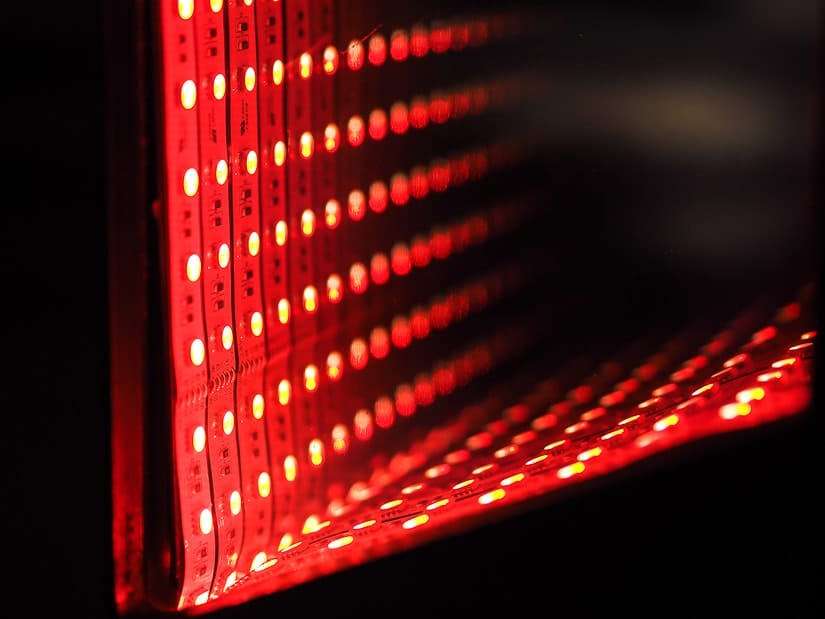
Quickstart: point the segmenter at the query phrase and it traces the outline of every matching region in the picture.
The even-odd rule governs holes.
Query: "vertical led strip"
[[[163,196],[160,216],[161,232],[167,254],[161,257],[169,283],[166,304],[173,373],[171,391],[174,409],[172,420],[173,445],[180,528],[183,540],[176,546],[182,585],[178,606],[182,607],[207,601],[214,571],[216,546],[215,515],[210,486],[207,441],[206,397],[207,373],[205,322],[203,312],[201,220],[200,213],[201,178],[198,148],[197,75],[193,14],[194,4],[182,2],[163,2],[158,9],[163,47],[161,77],[164,91],[173,95],[164,97],[162,118]]]

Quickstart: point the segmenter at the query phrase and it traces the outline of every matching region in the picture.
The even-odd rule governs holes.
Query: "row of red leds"
[[[372,410],[350,408],[344,369],[364,369],[369,358],[378,360],[462,319],[519,286],[500,286],[518,270],[503,266],[466,283],[426,291],[429,299],[376,323],[364,306],[342,304],[345,298],[370,297],[367,293],[504,235],[531,213],[518,202],[495,210],[484,205],[461,216],[428,221],[422,229],[370,249],[365,236],[349,225],[396,207],[481,180],[513,164],[519,151],[509,139],[448,153],[354,188],[339,170],[350,147],[411,135],[412,131],[497,111],[519,96],[512,77],[447,87],[384,105],[365,105],[366,113],[338,117],[336,76],[355,75],[408,60],[459,52],[515,38],[523,22],[515,15],[459,18],[370,33],[343,45],[317,44],[337,37],[333,2],[237,0],[167,0],[157,6],[162,44],[162,224],[168,274],[169,339],[172,356],[174,468],[178,498],[180,609],[217,599],[242,574],[261,567],[282,542],[286,529],[327,500],[322,470],[328,454],[346,454],[352,436],[362,441],[393,425],[395,413],[404,418],[492,364],[487,344],[474,345],[451,359],[433,360],[409,382],[386,386],[390,394],[377,399]],[[314,157],[319,146],[328,157]]]

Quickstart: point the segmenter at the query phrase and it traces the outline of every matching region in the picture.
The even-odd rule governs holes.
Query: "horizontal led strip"
[[[402,62],[412,58],[422,58],[430,54],[443,54],[449,52],[458,52],[504,41],[518,36],[529,16],[520,10],[468,18],[460,17],[435,21],[429,24],[418,22],[407,28],[394,29],[388,36],[381,32],[374,31],[361,38],[351,40],[344,46],[327,45],[316,50],[307,47],[282,66],[291,80],[306,80],[317,74],[331,76],[343,68],[353,71],[358,71],[366,66],[380,67],[390,62]]]
[[[162,81],[164,91],[174,95],[164,97],[162,115],[164,168],[161,223],[168,253],[162,263],[168,276],[168,324],[173,370],[172,398],[174,405],[172,417],[174,461],[179,513],[177,527],[182,537],[175,548],[182,571],[177,606],[184,607],[206,602],[211,588],[216,556],[215,515],[209,476],[206,403],[208,379],[207,344],[203,312],[201,223],[200,196],[201,182],[198,135],[198,112],[194,109],[197,97],[197,75],[193,14],[194,6],[187,3],[162,2],[157,6],[162,42]]]

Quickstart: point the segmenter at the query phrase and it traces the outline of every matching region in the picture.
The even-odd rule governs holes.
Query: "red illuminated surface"
[[[643,355],[621,353],[607,362],[549,372],[540,364],[499,381],[493,394],[477,387],[527,352],[548,326],[546,305],[516,302],[552,270],[536,247],[525,245],[495,261],[486,259],[540,218],[540,204],[529,191],[512,191],[485,202],[477,198],[530,153],[525,135],[492,133],[445,149],[426,137],[510,108],[524,96],[524,78],[514,72],[431,87],[394,71],[455,57],[517,37],[526,20],[518,14],[485,15],[400,24],[378,31],[343,4],[329,0],[257,1],[169,0],[158,4],[161,106],[159,110],[161,269],[169,367],[169,408],[154,412],[170,435],[173,529],[152,553],[140,538],[116,532],[117,601],[121,611],[131,610],[146,596],[165,609],[204,612],[274,592],[468,527],[501,509],[610,472],[691,440],[771,422],[803,410],[808,404],[816,335],[809,323],[809,294],[760,316],[734,316],[723,331],[691,332]],[[145,554],[174,576],[174,590],[152,591],[136,577]],[[136,491],[115,483],[116,518],[136,508],[124,506]],[[498,307],[509,320],[459,336]],[[381,76],[388,92],[375,95]]]

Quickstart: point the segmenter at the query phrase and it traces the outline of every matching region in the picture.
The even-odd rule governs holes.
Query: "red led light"
[[[313,61],[312,56],[307,52],[305,52],[300,55],[299,60],[299,76],[303,79],[307,79],[312,76],[313,68]]]
[[[382,34],[377,33],[370,37],[368,44],[368,59],[369,63],[375,66],[379,66],[383,65],[387,57],[387,45],[386,40]]]
[[[390,350],[390,339],[386,329],[380,327],[376,327],[370,332],[369,345],[370,355],[377,359],[381,359],[387,356]]]
[[[356,338],[350,345],[350,365],[355,369],[362,369],[367,366],[368,356],[368,347],[366,341],[360,338]]]
[[[331,199],[326,202],[324,212],[324,220],[328,229],[333,230],[340,224],[341,218],[341,208],[340,204],[337,200]]]
[[[429,108],[428,101],[423,97],[415,97],[410,103],[408,115],[410,127],[411,126],[416,129],[424,129],[429,123]]]
[[[395,412],[392,400],[388,397],[384,396],[377,399],[374,406],[375,414],[375,424],[384,429],[391,427],[395,420]]]
[[[409,200],[408,180],[405,174],[401,173],[395,173],[390,180],[390,199],[394,205],[399,206],[406,204]]]
[[[421,24],[417,24],[411,28],[410,35],[410,40],[409,44],[410,52],[413,56],[419,58],[425,56],[429,51],[429,33],[427,27]]]
[[[369,207],[373,212],[380,213],[386,210],[388,203],[388,197],[389,193],[386,184],[382,181],[374,181],[369,188],[369,197],[368,201]]]
[[[394,134],[402,135],[407,132],[409,125],[408,109],[406,103],[398,101],[392,104],[390,108],[390,129]]]
[[[308,286],[303,289],[302,297],[303,309],[308,313],[313,313],[317,311],[318,303],[318,294],[316,289],[312,286]]]
[[[341,277],[336,274],[332,274],[327,278],[326,287],[327,298],[329,302],[335,304],[340,302],[343,297],[343,283]]]
[[[373,435],[374,431],[373,420],[371,414],[365,410],[360,410],[355,414],[354,421],[354,435],[360,440],[365,441],[370,439]]]
[[[346,56],[347,66],[352,70],[358,70],[364,65],[364,51],[362,42],[356,39],[351,41],[347,47]]]
[[[303,132],[300,137],[300,144],[299,151],[302,158],[306,159],[312,156],[314,149],[314,138],[310,132]]]
[[[397,316],[392,320],[391,327],[391,335],[392,343],[395,347],[403,349],[407,347],[412,342],[412,329],[409,321],[403,316]]]
[[[356,294],[363,294],[367,289],[369,283],[369,279],[367,269],[363,263],[358,262],[353,264],[350,268],[349,275],[349,281],[350,289]]]
[[[324,147],[327,152],[332,153],[336,152],[340,143],[340,132],[338,126],[333,123],[329,123],[324,130]]]
[[[364,119],[357,115],[350,118],[347,123],[347,138],[350,145],[354,147],[360,146],[364,142],[366,134]]]
[[[409,55],[409,36],[405,30],[396,30],[391,34],[390,43],[390,55],[394,61],[400,62],[406,60]]]
[[[384,285],[389,279],[390,272],[389,261],[386,254],[380,252],[373,255],[370,264],[370,276],[373,282],[378,285]]]
[[[412,268],[412,260],[410,251],[407,245],[403,243],[396,243],[391,249],[391,267],[394,274],[401,276],[408,274]]]

